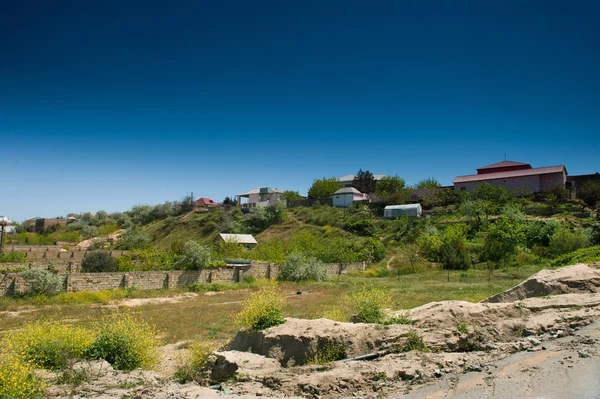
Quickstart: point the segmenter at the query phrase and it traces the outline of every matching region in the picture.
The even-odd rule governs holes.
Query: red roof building
[[[217,207],[218,205],[218,203],[208,198],[203,197],[194,202],[198,205],[201,206],[213,207]]]
[[[501,186],[511,190],[520,189],[524,189],[533,192],[540,192],[547,191],[556,187],[565,188],[567,177],[567,172],[564,165],[534,168],[529,164],[510,161],[504,161],[479,168],[477,168],[477,174],[472,175],[458,176],[453,181],[455,191],[462,190],[468,191],[479,186],[484,182],[493,185]]]

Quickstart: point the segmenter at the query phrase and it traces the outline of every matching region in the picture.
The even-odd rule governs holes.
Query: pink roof
[[[566,169],[564,165],[559,165],[557,166],[553,166],[509,171],[470,175],[456,177],[453,182],[455,184],[460,183],[491,180],[527,176],[566,172]]]
[[[524,163],[505,160],[500,162],[489,165],[482,167],[476,169],[478,170],[493,169],[498,168],[509,167],[522,166],[526,167],[531,168],[531,165],[529,164]]]
[[[197,204],[202,205],[212,205],[217,206],[218,204],[214,201],[213,200],[208,198],[202,197],[196,201]]]

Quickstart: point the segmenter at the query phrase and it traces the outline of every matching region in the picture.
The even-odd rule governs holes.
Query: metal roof
[[[219,234],[219,235],[223,241],[231,241],[236,242],[240,244],[257,244],[256,240],[252,235],[248,234]]]
[[[357,176],[353,174],[348,174],[350,175],[345,175],[337,178],[338,181],[341,182],[352,181]],[[383,174],[374,174],[373,176],[376,181],[382,180],[381,179],[385,176],[387,175]]]
[[[238,194],[238,196],[248,196],[252,194],[259,194],[261,187],[254,189],[241,194]],[[285,191],[275,188],[273,188],[271,189],[272,193],[282,193]],[[262,186],[262,188],[267,187],[269,186]]]
[[[360,191],[353,187],[344,187],[346,188],[342,188],[334,192],[334,195],[339,194],[355,194],[362,195],[362,193]]]
[[[505,160],[500,162],[489,165],[482,167],[476,169],[478,170],[493,169],[497,168],[508,167],[521,166],[525,166],[531,168],[531,165],[529,164],[524,163]]]
[[[500,179],[538,175],[566,172],[566,169],[564,165],[559,165],[553,166],[546,167],[517,170],[472,175],[458,176],[453,181],[454,184],[460,183]]]
[[[421,208],[421,207],[420,203],[414,203],[416,204],[412,204],[394,205],[389,205],[384,208],[385,210],[394,209],[410,209]]]

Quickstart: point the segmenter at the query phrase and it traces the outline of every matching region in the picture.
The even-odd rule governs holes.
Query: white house
[[[279,200],[284,191],[280,190],[276,188],[266,187],[258,188],[237,195],[237,202],[240,207],[246,208],[250,208],[258,206],[266,206]]]
[[[368,200],[368,196],[362,193],[356,189],[352,187],[344,187],[334,192],[333,197],[333,206],[338,207],[347,207],[351,206],[354,201],[359,201]]]

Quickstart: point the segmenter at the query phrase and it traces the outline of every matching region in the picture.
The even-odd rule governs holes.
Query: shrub
[[[600,246],[592,246],[594,247],[582,248],[577,250],[573,252],[559,256],[550,262],[552,266],[562,266],[575,264],[580,263],[591,263],[600,261]]]
[[[41,398],[44,385],[43,381],[35,373],[33,365],[15,354],[9,353],[0,353],[0,398],[13,399],[34,399]]]
[[[116,369],[128,371],[138,368],[150,368],[154,366],[157,360],[157,349],[159,342],[156,337],[154,328],[143,321],[136,320],[128,314],[118,313],[106,316],[95,325],[94,329],[97,333],[97,337],[87,352],[87,357],[93,359],[104,359]]]
[[[429,352],[429,349],[421,337],[416,330],[411,330],[408,334],[406,340],[400,349],[401,352],[406,352],[414,350],[425,352]]]
[[[206,266],[210,260],[210,250],[209,248],[191,240],[186,242],[183,252],[179,257],[176,263],[177,267],[186,270],[199,270]]]
[[[573,232],[563,226],[555,231],[550,240],[549,248],[552,255],[556,256],[568,253],[587,246],[590,244],[586,236],[577,232]]]
[[[38,268],[34,268],[20,272],[20,276],[24,279],[26,283],[30,288],[30,293],[33,295],[55,295],[61,291],[63,287],[63,282],[60,276],[57,275],[46,269]]]
[[[280,223],[284,221],[286,216],[286,207],[280,200],[265,207],[257,207],[252,209],[252,214],[247,224],[255,231],[262,231],[274,224]]]
[[[311,256],[308,256],[300,252],[295,251],[286,256],[286,261],[280,270],[278,278],[279,280],[290,281],[304,281],[308,280],[319,281],[325,280],[327,276],[327,271],[323,266],[322,262]]]
[[[19,331],[8,337],[8,344],[14,352],[37,367],[54,370],[63,368],[67,365],[69,361],[83,357],[84,353],[88,350],[94,339],[91,332],[83,328],[67,324],[63,324],[53,321],[38,321],[26,325]]]
[[[18,251],[9,251],[11,252],[0,253],[0,262],[22,263],[27,261],[26,255],[24,252]]]
[[[225,267],[227,264],[225,261],[221,260],[215,260],[217,259],[208,261],[206,265],[205,264],[205,268],[209,269]]]
[[[179,359],[179,363],[174,374],[175,380],[180,383],[184,383],[198,379],[201,370],[206,364],[213,351],[217,349],[217,345],[213,342],[207,341],[201,341],[193,344],[189,349],[186,354]]]
[[[121,272],[134,271],[148,271],[171,270],[175,267],[172,253],[150,248],[148,249],[139,249],[133,250],[117,258],[117,270]]]
[[[359,322],[368,323],[382,323],[385,317],[384,308],[389,307],[391,303],[391,296],[388,291],[370,286],[364,286],[359,289],[346,295],[345,301],[347,302],[356,318]]]
[[[324,342],[319,342],[320,347],[314,355],[311,363],[321,364],[325,364],[346,358],[347,356],[348,345],[346,343],[329,340],[324,340]]]
[[[146,248],[149,246],[151,239],[148,234],[138,229],[133,228],[129,229],[123,234],[120,245],[124,249],[139,249]]]
[[[349,220],[345,222],[343,228],[348,231],[357,234],[361,236],[371,236],[375,234],[375,228],[372,220],[364,218],[363,219],[353,220]]]
[[[113,272],[117,271],[117,260],[111,256],[108,252],[97,251],[87,252],[84,257],[81,264],[81,271],[84,272],[96,273],[97,272]]]
[[[238,314],[237,319],[239,326],[252,331],[258,331],[284,323],[285,321],[282,315],[285,304],[285,297],[276,287],[266,287],[252,294],[244,303],[242,311]]]

